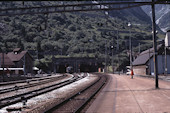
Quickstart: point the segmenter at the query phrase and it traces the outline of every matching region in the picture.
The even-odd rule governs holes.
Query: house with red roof
[[[12,75],[13,74],[19,75],[20,73],[20,75],[25,74],[25,75],[28,74],[32,74],[33,72],[33,61],[34,61],[32,57],[29,53],[28,51],[21,51],[20,47],[13,50],[13,51],[6,54],[7,53],[0,53],[0,75],[5,74],[5,75],[8,74]]]
[[[6,73],[11,74],[13,73],[9,71],[9,68],[13,68],[15,65],[7,55],[8,54],[3,53],[5,54],[1,53],[0,54],[0,75],[3,75],[3,70],[5,74]]]
[[[23,68],[23,74],[28,74],[28,73],[32,74],[33,72],[33,59],[31,55],[30,55],[28,51],[21,51],[21,49],[19,48],[14,49],[12,52],[7,53],[7,55],[10,59],[15,65],[14,67],[17,68]]]
[[[16,65],[12,62],[14,61],[10,61],[12,60],[6,55],[8,54],[3,53],[5,54],[1,53],[0,54],[0,66],[1,68],[4,64],[4,67],[10,67],[8,68],[13,67]],[[3,61],[3,59],[4,59],[4,60]]]

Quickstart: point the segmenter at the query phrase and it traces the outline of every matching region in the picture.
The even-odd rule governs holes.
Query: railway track
[[[13,84],[24,83],[28,81],[35,81],[40,80],[38,81],[51,78],[51,77],[50,73],[49,75],[46,76],[48,77],[39,77],[41,78],[37,77],[39,78],[34,78],[23,80],[12,81],[6,82],[2,82],[1,81],[0,86],[12,85]]]
[[[10,83],[10,86],[6,86],[5,89],[3,85],[3,89],[0,89],[0,94],[6,93],[9,92],[16,91],[21,89],[30,88],[31,87],[40,85],[55,81],[61,79],[65,78],[67,75],[63,74],[65,75],[54,77],[42,78],[30,80],[28,80],[24,82],[25,81],[21,82],[24,84],[19,84],[11,85]]]
[[[35,90],[29,91],[28,92],[16,95],[3,98],[0,99],[0,108],[2,108],[6,106],[8,106],[14,104],[18,102],[25,101],[33,97],[49,92],[56,89],[72,83],[76,81],[81,79],[83,77],[76,76],[75,76],[70,79],[65,80],[61,82],[51,85],[41,88]],[[82,76],[84,77],[86,76]]]
[[[98,80],[93,82],[92,84],[85,88],[80,91],[74,95],[66,99],[60,103],[51,108],[48,109],[44,112],[47,113],[65,113],[69,112],[73,113],[77,113],[81,112],[81,111],[86,105],[98,92],[103,86],[106,82],[107,80],[106,76],[101,75],[97,75],[99,76]]]

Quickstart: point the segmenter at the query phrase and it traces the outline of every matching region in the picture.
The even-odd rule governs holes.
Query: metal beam
[[[120,10],[130,8],[146,5],[159,4],[170,4],[170,1],[157,1],[155,2],[117,2],[99,3],[78,4],[64,5],[58,5],[48,6],[34,7],[30,7],[14,8],[0,9],[0,16],[7,16],[20,15],[31,14],[29,15],[36,14],[40,14],[55,13],[70,12],[87,11],[97,11],[106,10],[104,11],[111,10]],[[114,7],[117,5],[119,5],[119,7]],[[112,6],[112,7],[109,6],[113,5]],[[104,6],[106,7],[101,7]]]

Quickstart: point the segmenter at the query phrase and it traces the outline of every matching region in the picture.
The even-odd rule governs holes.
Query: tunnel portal
[[[101,70],[105,67],[102,64],[103,59],[102,61],[102,59],[94,58],[78,58],[72,57],[74,58],[57,58],[53,59],[54,67],[54,72],[57,73],[66,73],[66,69],[68,66],[72,66],[73,67],[73,71],[78,73],[79,72],[98,72],[98,70]]]

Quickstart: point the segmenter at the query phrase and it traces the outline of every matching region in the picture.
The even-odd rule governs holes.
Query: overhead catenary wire
[[[170,4],[170,1],[164,1],[148,2],[124,2],[116,1],[118,2],[114,2],[94,3],[96,4],[92,3],[75,4],[57,5],[44,6],[32,7],[28,7],[12,8],[8,8],[0,9],[0,16],[10,16],[15,15],[34,14],[51,13],[57,13],[68,12],[85,11],[99,11],[104,10],[102,11],[115,10],[120,10],[130,8],[137,7],[145,5],[160,4]],[[120,4],[127,4],[117,8],[115,7],[111,7],[93,8],[99,5],[100,7],[101,5],[108,6],[113,5],[117,5]],[[89,7],[87,8],[82,8],[84,7]],[[44,9],[48,9],[49,10],[44,10]]]

